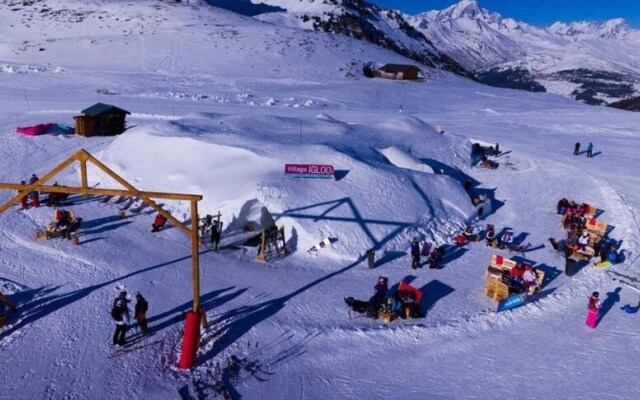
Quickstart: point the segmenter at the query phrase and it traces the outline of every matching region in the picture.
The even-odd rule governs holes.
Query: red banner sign
[[[320,178],[334,178],[334,170],[333,166],[329,165],[305,164],[285,164],[285,175],[297,177]]]

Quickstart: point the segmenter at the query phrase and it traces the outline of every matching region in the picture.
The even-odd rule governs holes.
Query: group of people
[[[20,199],[20,203],[21,209],[26,209],[30,207],[39,207],[41,203],[40,198],[40,193],[37,191],[31,191],[28,195],[24,196]],[[59,207],[68,197],[68,193],[49,193],[46,202],[47,206],[52,207]],[[34,184],[40,179],[36,174],[32,174],[28,181],[30,185]],[[22,180],[20,183],[22,185],[27,185],[26,181]],[[52,186],[60,186],[56,180]]]
[[[593,157],[593,144],[590,142],[589,141],[586,152],[588,157],[590,158]],[[581,145],[580,142],[577,142],[574,146],[574,155],[579,155],[580,153],[580,149]]]
[[[506,270],[503,272],[502,281],[508,285],[511,293],[516,294],[526,292],[524,293],[535,294],[540,288],[537,279],[538,279],[536,269],[529,265],[527,265],[518,263],[508,271]]]
[[[619,262],[621,257],[615,244],[612,240],[605,235],[590,234],[587,229],[587,223],[590,206],[585,203],[577,203],[563,198],[557,202],[557,213],[563,215],[562,226],[567,232],[567,236],[566,240],[558,240],[549,237],[549,241],[554,250],[563,253],[564,258],[568,258],[576,253],[580,253],[587,257],[600,257],[601,262],[608,261],[615,263]]]
[[[344,299],[345,303],[355,312],[363,314],[371,318],[377,319],[379,311],[398,313],[402,318],[415,318],[420,316],[420,307],[417,301],[416,294],[408,290],[398,290],[391,296],[387,296],[389,290],[387,277],[380,276],[374,288],[374,292],[368,301],[357,300],[352,297],[348,297]]]
[[[434,249],[430,251],[427,262],[430,269],[437,269],[442,268],[443,263],[443,259],[445,252],[445,245],[434,248]],[[423,249],[421,249],[420,243],[418,238],[414,236],[411,246],[412,267],[414,270],[422,267],[421,258]],[[428,248],[428,245],[424,248]]]
[[[72,212],[65,210],[59,210],[54,211],[54,221],[50,223],[48,228],[50,232],[59,233],[62,238],[67,239],[72,239],[72,234],[77,231],[80,227],[82,222],[82,218],[76,217]]]
[[[212,215],[207,214],[204,219],[201,220],[200,230],[201,234],[201,238],[205,238],[206,235],[209,235],[210,242],[210,246],[217,252],[221,238],[222,223],[219,219],[219,217],[216,221]]]
[[[126,343],[126,333],[131,327],[131,318],[128,304],[132,301],[131,300],[126,291],[121,291],[118,297],[113,302],[111,313],[112,317],[115,321],[116,327],[113,337],[113,345],[118,346],[124,346]],[[134,307],[134,316],[141,334],[145,335],[149,333],[146,315],[148,308],[148,303],[144,297],[138,292],[136,295],[136,303]]]

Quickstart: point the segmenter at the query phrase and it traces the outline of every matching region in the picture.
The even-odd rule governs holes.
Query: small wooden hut
[[[132,113],[112,105],[101,103],[96,104],[81,111],[83,115],[75,116],[76,134],[86,137],[100,135],[114,135],[121,134],[125,129],[125,123],[126,115]]]
[[[386,64],[377,70],[377,75],[383,78],[399,80],[407,80],[418,79],[418,75],[421,69],[413,65],[391,64]]]

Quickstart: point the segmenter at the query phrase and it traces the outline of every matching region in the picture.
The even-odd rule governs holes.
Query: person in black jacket
[[[412,267],[414,270],[420,267],[420,259],[421,251],[418,238],[414,237],[411,247]]]
[[[148,334],[148,327],[146,317],[146,313],[148,310],[148,304],[146,300],[140,293],[137,293],[136,298],[137,301],[135,305],[135,312],[134,314],[140,330],[142,334]]]
[[[574,147],[574,153],[573,153],[574,155],[578,155],[580,150],[580,144],[581,143],[577,142]]]

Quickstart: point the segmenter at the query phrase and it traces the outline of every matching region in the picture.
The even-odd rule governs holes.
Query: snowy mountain
[[[578,22],[568,24],[559,22],[547,28],[540,28],[508,18],[484,9],[474,0],[464,0],[442,11],[431,11],[406,19],[439,49],[449,55],[468,69],[474,71],[481,82],[497,86],[555,93],[572,97],[590,104],[608,104],[640,93],[640,56],[640,31],[630,29],[621,18],[600,23]]]
[[[272,0],[248,1],[208,0],[211,5],[252,15],[259,19],[281,25],[298,27],[345,35],[386,48],[429,67],[443,69],[473,79],[473,75],[454,60],[442,52],[408,23],[404,14],[395,10],[386,10],[362,0]],[[270,6],[271,10],[264,10],[264,14],[256,11],[257,4]],[[238,7],[239,2],[245,7]]]
[[[223,381],[233,399],[255,400],[388,399],[418,400],[511,397],[548,399],[637,398],[638,295],[633,282],[612,281],[608,270],[639,278],[640,204],[638,180],[640,133],[636,115],[610,108],[594,108],[551,93],[531,93],[490,87],[442,70],[427,69],[428,83],[361,78],[363,61],[413,62],[393,51],[343,35],[262,21],[289,15],[246,2],[232,12],[198,1],[0,0],[0,182],[16,184],[36,173],[40,177],[83,148],[140,190],[200,194],[199,217],[220,212],[224,223],[219,251],[198,244],[200,303],[210,325],[202,328],[195,368],[179,369],[186,313],[193,308],[192,238],[172,224],[151,233],[155,213],[134,199],[73,195],[60,207],[84,219],[72,242],[61,238],[37,239],[35,233],[51,225],[56,208],[12,205],[0,214],[0,292],[18,309],[14,312],[0,300],[1,397],[11,399],[221,399],[216,381]],[[554,205],[562,197],[596,205],[598,222],[607,223],[610,242],[622,254],[622,262],[602,269],[583,261],[574,275],[565,274],[566,260],[549,246],[548,237],[567,238]],[[541,291],[517,309],[497,312],[498,302],[485,294],[487,266],[495,254],[544,271]],[[348,310],[344,297],[368,301],[380,276],[388,277],[390,296],[405,282],[422,293],[420,318],[385,321]],[[69,133],[60,125],[37,137],[19,134],[17,128],[49,123],[73,127],[75,115],[99,101],[130,111],[122,135],[86,137]],[[114,348],[112,303],[122,290],[143,294],[149,303],[147,318],[152,336],[143,337],[134,328],[126,334],[130,347]],[[520,249],[493,248],[480,241],[457,246],[453,238],[467,226],[482,228],[493,224],[498,234],[511,229]],[[256,259],[261,230],[274,224],[283,229],[289,254],[263,263]],[[442,269],[411,268],[412,238],[444,249]],[[284,175],[286,164],[332,164],[336,179],[298,179]],[[500,145],[496,169],[479,168],[471,154],[474,145]],[[191,227],[190,203],[166,199],[161,207]],[[51,179],[62,185],[80,186],[83,169],[76,162]],[[600,291],[600,316],[596,329],[585,326],[587,298]],[[121,189],[119,184],[89,164],[88,186]],[[575,142],[594,144],[594,158],[572,154]],[[11,201],[17,191],[2,189],[0,203]]]

